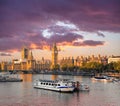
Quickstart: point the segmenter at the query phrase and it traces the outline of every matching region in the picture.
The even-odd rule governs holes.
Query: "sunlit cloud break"
[[[50,50],[52,46],[52,45],[54,42],[58,43],[59,46],[74,46],[78,47],[91,46],[101,46],[105,44],[104,41],[96,41],[91,39],[89,40],[85,40],[84,37],[85,36],[87,35],[81,35],[80,31],[81,31],[75,24],[68,22],[70,23],[66,22],[58,21],[57,22],[51,25],[49,25],[49,26],[39,30],[40,31],[35,31],[33,30],[32,32],[32,30],[28,32],[24,32],[24,36],[17,36],[18,37],[16,38],[21,40],[17,41],[17,45],[14,45],[14,49],[19,47],[22,47],[23,43],[24,44],[30,48],[33,49],[39,49],[46,50],[44,49]],[[9,41],[13,41],[13,43],[16,43],[16,39],[15,38],[17,37],[13,37],[13,38],[6,39]],[[6,48],[6,50],[11,51],[13,50],[10,50],[9,46],[12,48],[13,47],[12,44],[10,42],[8,47],[7,45]],[[96,33],[103,37],[103,34],[99,32],[100,33]],[[21,46],[19,45],[20,43],[21,45]],[[21,48],[17,49],[20,50],[20,49]],[[1,50],[2,52],[2,47]],[[82,43],[81,41],[82,39]],[[10,45],[10,43],[11,44],[11,46]],[[24,37],[24,40],[23,38]],[[4,45],[4,42],[3,43]]]
[[[77,26],[69,22],[65,22],[67,23],[61,21],[57,21],[59,22],[56,22],[56,25],[67,28],[72,29],[76,29],[77,30],[78,29]]]

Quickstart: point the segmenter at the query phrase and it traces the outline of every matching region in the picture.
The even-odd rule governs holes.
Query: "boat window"
[[[60,86],[60,84],[57,85]]]
[[[45,84],[48,85],[48,83]]]
[[[51,85],[51,83],[48,84]]]
[[[52,86],[54,85],[53,83]]]
[[[41,84],[43,84],[42,82]]]

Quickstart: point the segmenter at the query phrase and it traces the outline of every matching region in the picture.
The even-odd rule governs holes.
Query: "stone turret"
[[[29,52],[28,58],[29,60],[33,60],[33,56],[32,52],[33,51]]]
[[[21,51],[21,56],[23,60],[26,59],[28,59],[29,53],[29,49],[28,48],[24,46]]]

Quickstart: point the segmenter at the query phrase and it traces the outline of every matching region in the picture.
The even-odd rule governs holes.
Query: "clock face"
[[[57,53],[57,51],[54,52]]]

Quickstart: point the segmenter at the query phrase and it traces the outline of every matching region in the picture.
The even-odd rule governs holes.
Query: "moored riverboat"
[[[33,86],[35,87],[33,88],[38,88],[47,90],[51,90],[61,92],[74,92],[85,91],[89,91],[90,89],[88,85],[81,83],[78,81],[71,81],[67,79],[52,80],[44,80],[38,79],[40,80],[36,80]]]
[[[24,81],[20,78],[18,78],[18,75],[16,76],[12,74],[6,73],[2,74],[0,74],[0,82],[20,82]]]
[[[113,78],[106,76],[96,76],[92,79],[96,81],[98,81],[109,82],[113,82]]]
[[[73,84],[70,80],[66,79],[52,80],[44,80],[38,79],[40,80],[36,80],[34,84],[34,88],[38,88],[43,89],[56,91],[61,92],[73,92],[75,88],[73,85]]]

